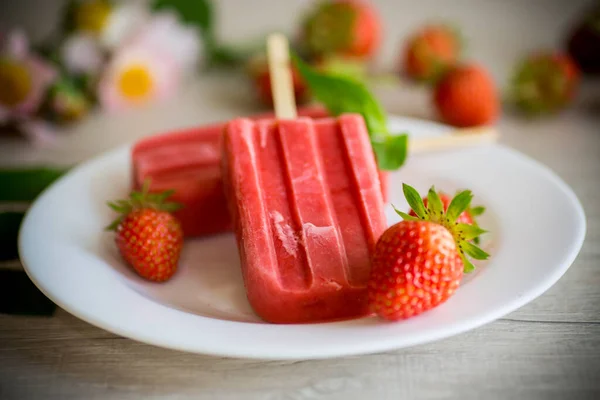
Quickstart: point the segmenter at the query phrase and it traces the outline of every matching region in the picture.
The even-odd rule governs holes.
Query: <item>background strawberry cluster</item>
[[[168,99],[175,95],[187,76],[214,68],[232,67],[232,73],[245,73],[259,101],[267,108],[271,106],[270,83],[264,55],[264,36],[242,43],[223,43],[216,39],[215,14],[218,10],[218,3],[205,0],[192,1],[178,0],[124,1],[102,0],[71,0],[63,10],[61,21],[52,35],[41,43],[30,44],[22,31],[2,32],[0,56],[0,126],[22,133],[36,142],[50,142],[60,125],[80,120],[96,105],[108,112],[121,111]],[[461,27],[451,21],[423,21],[422,26],[405,37],[387,37],[382,25],[380,12],[373,3],[363,0],[322,0],[308,3],[290,30],[294,50],[313,66],[371,84],[383,81],[402,89],[399,82],[409,80],[430,88],[432,104],[443,121],[456,126],[473,126],[494,123],[502,109],[509,107],[527,116],[542,115],[557,112],[568,106],[576,95],[581,73],[597,74],[600,69],[600,6],[596,5],[585,11],[565,34],[562,48],[538,50],[515,61],[507,87],[496,87],[487,68],[469,53],[469,43],[462,38]],[[384,42],[394,42],[398,52],[392,65],[374,67],[373,62]],[[296,98],[300,104],[311,101],[311,94],[295,71],[294,76]]]

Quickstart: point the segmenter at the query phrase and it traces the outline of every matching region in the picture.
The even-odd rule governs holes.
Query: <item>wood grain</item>
[[[192,399],[312,399],[317,398],[340,399],[356,398],[395,399],[399,398],[534,399],[589,398],[593,393],[600,393],[600,382],[596,379],[600,374],[600,323],[552,323],[502,320],[465,334],[429,345],[384,354],[319,361],[289,362],[263,362],[205,357],[161,349],[118,337],[89,325],[61,311],[56,317],[41,323],[39,319],[0,317],[0,334],[3,339],[0,348],[2,387],[1,398],[75,399],[85,393],[87,399],[105,398],[116,399],[163,398]]]
[[[600,82],[585,81],[576,105],[560,115],[528,122],[506,110],[497,127],[504,143],[549,166],[572,187],[584,206],[588,225],[586,241],[577,260],[560,281],[538,299],[498,321],[464,334],[431,344],[383,354],[318,361],[292,362],[262,362],[206,357],[157,348],[122,338],[94,327],[60,310],[53,318],[0,316],[0,400],[34,399],[55,400],[213,399],[288,400],[313,399],[349,400],[358,399],[453,399],[526,400],[600,399],[600,173]],[[188,85],[171,103],[109,119],[94,115],[79,126],[56,149],[32,149],[10,140],[0,140],[0,164],[29,164],[43,161],[61,164],[81,161],[115,146],[161,130],[225,119],[237,114],[252,112],[253,98],[240,90],[244,81],[218,72]],[[562,42],[561,34],[588,0],[566,2],[561,0],[484,2],[457,0],[444,14],[463,28],[471,54],[488,67],[502,88],[516,57],[533,48],[552,47]],[[289,1],[261,0],[250,2],[223,0],[218,2],[222,37],[232,40],[243,39],[268,29],[289,29],[306,3],[302,0]],[[397,54],[399,38],[424,21],[440,15],[440,2],[434,0],[408,1],[377,0],[388,35],[382,51],[382,60],[390,64]],[[404,83],[399,87],[378,87],[377,93],[390,113],[428,118],[434,117],[428,90]],[[29,0],[12,3],[22,16],[38,2],[48,9],[49,0]],[[0,16],[4,22],[12,15],[8,11]],[[47,20],[47,12],[31,18]]]

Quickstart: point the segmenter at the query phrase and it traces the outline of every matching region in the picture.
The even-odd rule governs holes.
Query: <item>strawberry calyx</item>
[[[182,205],[175,202],[169,202],[166,200],[176,192],[173,190],[169,190],[159,193],[150,193],[150,179],[143,182],[142,191],[132,191],[128,199],[124,199],[108,202],[107,205],[114,211],[120,214],[112,223],[105,228],[108,231],[115,231],[124,218],[133,211],[143,209],[152,209],[172,213],[180,209]]]
[[[427,196],[427,205],[425,205],[423,199],[415,189],[407,184],[403,184],[403,191],[409,205],[417,216],[413,216],[398,210],[394,207],[397,214],[407,221],[427,221],[440,224],[446,228],[452,235],[456,243],[457,248],[464,264],[464,273],[472,272],[475,268],[468,257],[478,260],[484,260],[489,258],[490,255],[473,243],[474,239],[487,232],[476,224],[466,224],[457,222],[458,217],[465,211],[469,209],[473,196],[470,190],[465,190],[458,193],[451,201],[446,211],[441,200],[433,185],[430,189]],[[473,207],[471,211],[475,210],[475,214],[479,215],[485,210],[481,207]]]
[[[485,211],[485,207],[481,206],[473,206],[473,208],[470,204],[466,209],[465,212],[470,216],[472,221],[472,225],[479,227],[479,224],[477,220],[478,219],[477,217],[481,216]],[[474,244],[479,244],[480,240],[480,239],[479,235],[473,239]]]

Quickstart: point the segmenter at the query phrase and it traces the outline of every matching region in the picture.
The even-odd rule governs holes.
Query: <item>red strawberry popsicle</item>
[[[368,314],[367,287],[371,266],[371,255],[378,238],[387,227],[379,175],[363,116],[352,114],[316,120],[296,116],[289,66],[288,45],[284,35],[273,34],[268,38],[268,51],[276,115],[277,119],[257,121],[241,118],[232,121],[226,126],[223,143],[223,176],[225,191],[234,225],[247,297],[255,312],[266,321],[274,323],[305,323],[354,318]]]
[[[366,294],[370,268],[370,257],[377,239],[386,228],[384,206],[378,172],[362,116],[349,114],[340,117],[315,120],[304,118],[252,122],[248,119],[238,119],[229,123],[225,133],[224,146],[223,175],[241,258],[242,270],[248,299],[256,313],[265,320],[274,323],[303,323],[359,317],[369,313]]]

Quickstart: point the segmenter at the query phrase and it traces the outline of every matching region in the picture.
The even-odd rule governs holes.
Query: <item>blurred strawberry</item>
[[[272,90],[269,70],[267,61],[263,54],[255,57],[248,63],[248,70],[257,94],[262,103],[269,106],[273,106]],[[309,98],[309,94],[308,89],[301,76],[294,66],[292,68],[292,79],[294,90],[294,94],[297,104],[303,104],[307,102]]]
[[[489,124],[496,120],[499,112],[499,101],[496,89],[492,79],[484,68],[478,65],[460,65],[449,70],[437,84],[434,93],[434,103],[439,114],[443,121],[451,125],[462,127],[469,127]]]
[[[540,114],[556,112],[562,109],[570,103],[577,90],[580,74],[577,66],[568,55],[557,53],[538,53],[529,56],[518,64],[513,75],[511,85],[511,94],[512,100],[516,107],[527,114]]]
[[[407,76],[416,80],[433,81],[438,80],[448,68],[456,64],[459,58],[461,44],[457,31],[446,25],[428,25],[414,34],[408,41],[404,50],[402,62],[402,69]]]
[[[301,40],[306,50],[311,57],[318,58],[331,55],[341,55],[353,57],[368,58],[373,55],[379,46],[381,33],[381,22],[373,6],[362,0],[327,0],[320,2],[316,9],[307,16],[302,27]]]

